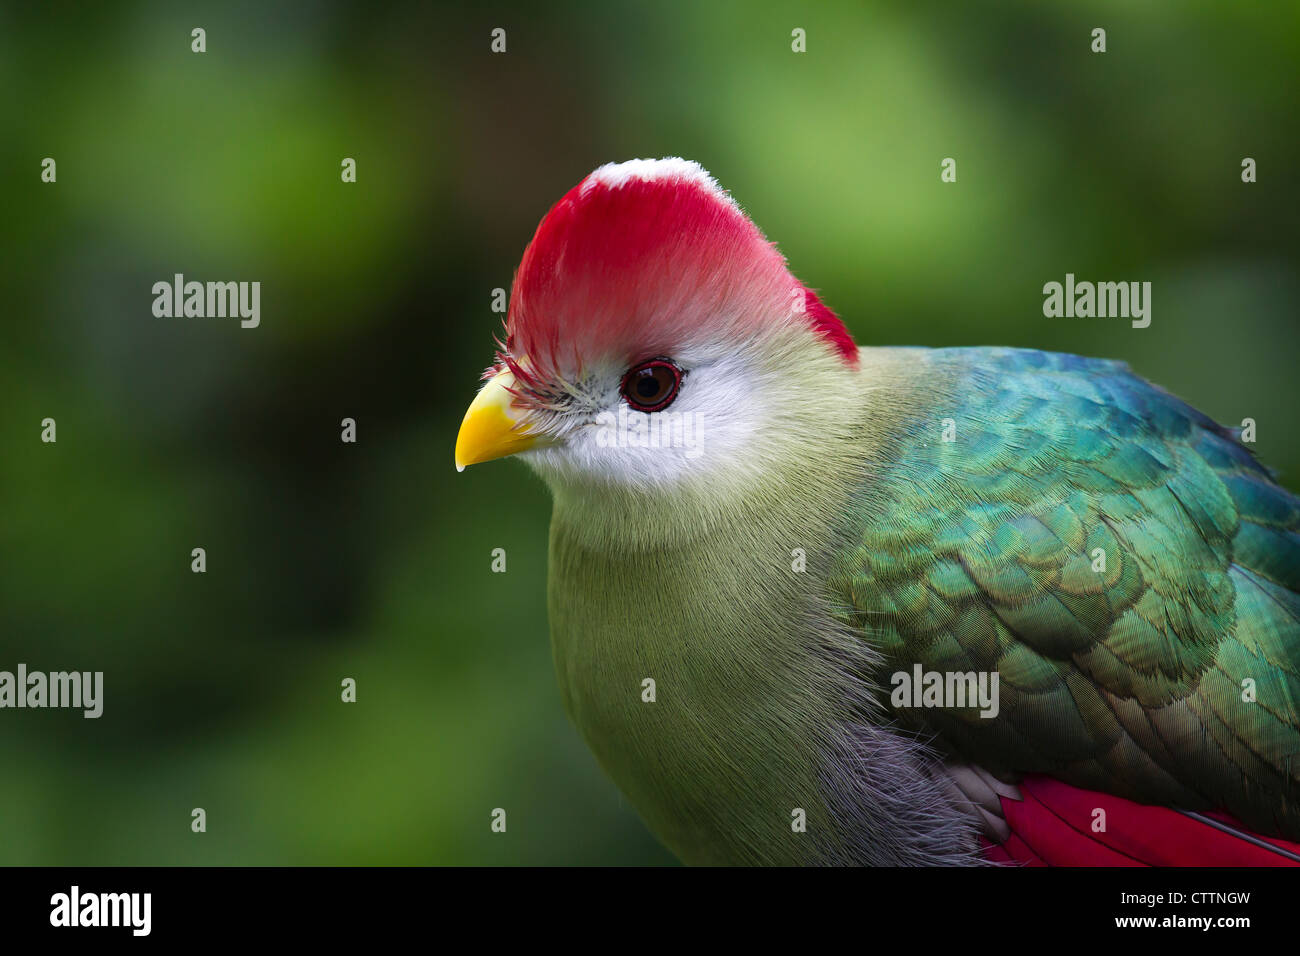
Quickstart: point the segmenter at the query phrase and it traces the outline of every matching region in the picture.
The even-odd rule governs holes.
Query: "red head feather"
[[[515,276],[507,321],[507,350],[512,358],[527,356],[525,372],[528,380],[575,372],[591,361],[608,359],[622,364],[657,355],[671,355],[680,345],[704,339],[755,335],[765,322],[794,321],[806,322],[852,365],[857,361],[857,348],[840,320],[790,274],[781,255],[700,165],[682,159],[640,160],[598,168],[560,200],[541,222]]]

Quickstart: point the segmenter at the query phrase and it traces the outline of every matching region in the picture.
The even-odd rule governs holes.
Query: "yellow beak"
[[[508,390],[515,385],[514,375],[505,369],[484,384],[468,408],[460,428],[455,449],[455,461],[458,472],[468,465],[487,461],[517,453],[537,444],[537,436],[531,434],[527,412],[515,406],[515,396]]]

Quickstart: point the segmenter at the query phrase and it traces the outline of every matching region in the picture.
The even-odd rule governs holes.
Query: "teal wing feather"
[[[1300,500],[1280,487],[1229,430],[1113,362],[1023,350],[952,349],[936,353],[935,362],[956,384],[930,418],[911,422],[890,465],[863,486],[852,510],[853,535],[831,580],[847,621],[880,651],[885,661],[873,679],[897,724],[928,738],[938,750],[1002,774],[1048,773],[1076,786],[1189,809],[1224,809],[1260,831],[1300,839]],[[925,671],[999,674],[999,714],[990,720],[973,707],[891,707],[891,675],[920,663]]]

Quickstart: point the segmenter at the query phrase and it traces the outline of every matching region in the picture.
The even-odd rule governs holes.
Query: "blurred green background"
[[[1227,424],[1256,418],[1260,456],[1300,489],[1297,352],[1300,7],[1284,3],[715,3],[490,4],[477,13],[430,4],[265,3],[53,5],[0,11],[3,318],[0,336],[0,669],[104,670],[105,714],[97,722],[72,711],[0,710],[0,864],[671,863],[599,770],[562,712],[551,669],[545,612],[547,492],[518,462],[453,470],[453,437],[500,325],[489,305],[548,206],[600,162],[684,154],[711,169],[864,344],[1013,344],[1120,358]],[[1041,285],[1069,272],[1083,279],[1153,281],[1153,324],[1043,318]],[[198,280],[260,280],[262,326],[243,330],[234,319],[155,319],[151,284],[179,272]],[[339,442],[341,418],[358,420],[358,444]],[[492,548],[508,549],[508,574],[490,573]],[[190,573],[190,549],[207,548],[207,574]],[[492,808],[508,810],[507,835],[489,832]],[[1108,29],[1108,53],[1089,52],[1094,26]],[[1259,183],[1240,182],[1242,157],[1257,159]],[[341,158],[357,159],[358,183],[340,183]],[[940,183],[941,158],[957,159],[958,183]],[[339,702],[342,678],[358,680],[358,703]],[[44,417],[57,419],[58,444],[39,442]],[[207,834],[190,832],[191,808],[207,810]],[[489,32],[507,29],[507,53],[491,54]],[[45,156],[57,159],[57,184],[39,181]],[[807,54],[791,53],[792,28],[807,30]],[[207,30],[207,53],[189,51],[194,26]]]

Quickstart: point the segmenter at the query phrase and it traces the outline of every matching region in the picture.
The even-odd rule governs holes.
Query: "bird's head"
[[[455,451],[457,468],[520,452],[552,485],[570,484],[649,491],[695,480],[716,481],[722,469],[734,476],[757,472],[784,432],[818,427],[816,415],[836,412],[817,395],[856,367],[858,352],[841,321],[789,272],[784,258],[706,171],[694,162],[676,158],[608,164],[594,171],[559,201],[541,222],[514,276],[503,343],[462,423]]]

